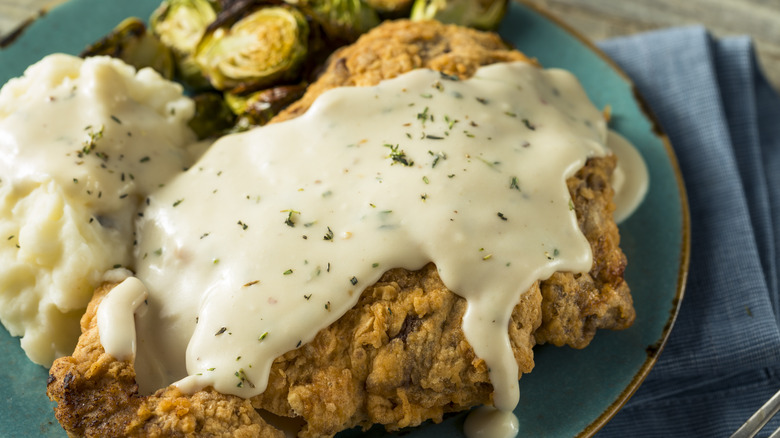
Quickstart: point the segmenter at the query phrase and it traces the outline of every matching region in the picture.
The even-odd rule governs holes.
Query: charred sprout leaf
[[[380,20],[376,10],[359,0],[284,0],[289,3],[295,5],[321,25],[325,33],[329,38],[349,42],[355,41],[361,35],[379,24]]]
[[[412,0],[365,0],[365,3],[370,7],[374,9],[384,17],[394,18],[397,17],[408,16],[412,5]]]
[[[167,79],[173,78],[174,70],[174,62],[171,50],[159,41],[152,33],[148,32],[144,23],[139,18],[127,18],[120,23],[107,35],[100,40],[89,46],[79,55],[83,57],[104,55],[118,58],[138,69],[150,66]]]
[[[150,19],[150,27],[152,31],[160,40],[164,44],[172,49],[176,62],[178,77],[193,89],[200,89],[207,88],[209,84],[195,60],[193,55],[197,46],[208,27],[217,17],[217,12],[212,3],[206,0],[164,0],[153,13]]]
[[[208,30],[196,49],[195,58],[198,64],[213,86],[220,90],[231,90],[242,92],[266,87],[278,81],[294,79],[307,54],[307,41],[309,30],[307,20],[298,10],[286,7],[266,7],[255,11],[231,25]]]
[[[232,130],[236,120],[235,116],[219,93],[201,93],[193,97],[195,104],[195,114],[189,122],[189,126],[196,134],[199,139],[215,137],[222,135]]]
[[[240,96],[230,93],[225,93],[225,100],[230,108],[236,115],[247,119],[248,123],[252,125],[264,125],[273,117],[290,104],[301,97],[304,93],[306,89],[306,84],[299,84],[297,85],[287,85],[279,86],[256,92],[246,96]]]
[[[413,20],[423,20],[434,19],[444,23],[466,26],[484,30],[492,30],[498,27],[507,10],[507,0],[415,0],[410,17]]]

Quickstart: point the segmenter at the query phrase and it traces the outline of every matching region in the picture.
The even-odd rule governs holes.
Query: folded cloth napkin
[[[665,348],[646,381],[613,420],[598,433],[597,437],[727,437],[780,388],[780,348],[778,276],[780,263],[780,97],[767,83],[756,63],[751,41],[748,37],[713,38],[702,26],[664,30],[601,42],[600,47],[626,71],[659,120],[668,135],[679,160],[688,195],[691,217],[691,258],[688,282],[678,319]],[[773,420],[760,436],[766,436],[780,424],[780,417]]]

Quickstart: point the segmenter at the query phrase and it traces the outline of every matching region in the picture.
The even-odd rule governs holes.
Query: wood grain
[[[715,36],[738,35],[749,35],[754,39],[760,63],[774,88],[780,91],[780,0],[523,0],[529,3],[545,8],[585,36],[595,41],[607,38],[667,27],[700,24],[706,26]],[[27,19],[36,16],[39,10],[64,0],[0,0],[0,36],[8,34]]]
[[[589,0],[523,0],[548,10],[579,32],[593,40],[597,40],[667,27],[700,24],[708,28],[715,36],[748,35],[753,38],[760,62],[767,77],[776,90],[780,90],[780,1],[776,0]]]
[[[14,30],[25,21],[38,15],[39,11],[45,8],[58,3],[57,1],[49,0],[0,0],[0,38]]]

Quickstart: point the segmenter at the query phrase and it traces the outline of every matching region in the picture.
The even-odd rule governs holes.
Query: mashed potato
[[[51,55],[27,69],[23,77],[9,81],[0,91],[0,262],[0,320],[13,336],[21,336],[21,345],[30,359],[48,367],[55,358],[72,353],[79,334],[79,319],[95,289],[109,270],[131,266],[135,238],[134,222],[148,194],[192,163],[195,158],[188,148],[196,140],[187,123],[195,111],[192,101],[182,95],[182,89],[149,69],[138,71],[120,61],[108,58],[81,59],[65,55]]]

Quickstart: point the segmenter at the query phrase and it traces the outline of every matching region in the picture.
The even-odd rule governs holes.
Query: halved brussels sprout
[[[412,5],[412,0],[364,0],[367,5],[375,10],[385,18],[400,18],[403,16],[408,16]]]
[[[177,64],[179,77],[192,88],[199,89],[206,88],[209,84],[203,75],[199,66],[192,56],[206,29],[217,18],[217,11],[209,0],[164,0],[150,17],[150,27],[153,33],[166,45],[172,49]]]
[[[196,94],[193,98],[195,105],[195,113],[192,119],[188,123],[190,127],[195,133],[199,140],[207,138],[220,136],[232,130],[236,121],[236,116],[231,110],[220,93],[212,92]]]
[[[410,17],[413,20],[423,20],[434,19],[444,23],[466,26],[484,30],[493,30],[498,27],[507,10],[507,0],[415,0]]]
[[[249,125],[264,125],[283,109],[301,97],[304,93],[306,89],[306,84],[298,84],[296,85],[287,85],[279,86],[256,92],[245,96],[241,96],[230,93],[225,93],[225,100],[232,111],[237,115],[246,120]]]
[[[140,19],[132,17],[122,21],[107,35],[84,50],[79,56],[84,57],[104,55],[121,59],[127,63],[137,68],[151,67],[168,80],[174,77],[174,60],[170,49],[158,40],[152,33],[148,32],[146,26]]]
[[[209,31],[204,35],[195,52],[195,60],[214,87],[220,90],[232,90],[243,92],[264,87],[276,82],[295,78],[301,65],[306,58],[309,29],[306,19],[298,10],[286,7],[264,7],[235,22],[232,26],[222,26]]]
[[[321,25],[326,35],[331,38],[348,42],[354,41],[362,34],[379,24],[380,20],[376,10],[359,0],[285,0],[289,3],[298,7]]]

